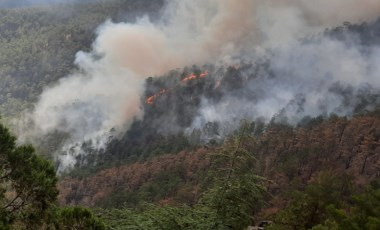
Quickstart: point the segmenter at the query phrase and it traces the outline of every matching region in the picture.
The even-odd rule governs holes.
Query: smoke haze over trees
[[[31,120],[35,127],[25,138],[36,138],[56,132],[68,133],[71,137],[65,141],[62,151],[67,153],[73,151],[74,156],[66,153],[63,165],[73,165],[73,157],[80,153],[78,147],[83,142],[91,142],[94,148],[104,148],[108,140],[110,130],[116,130],[115,135],[128,129],[135,119],[142,119],[144,112],[144,96],[145,79],[150,76],[162,75],[173,69],[185,66],[210,64],[214,70],[220,70],[223,65],[243,64],[244,70],[237,68],[236,74],[244,86],[244,93],[239,94],[239,85],[222,90],[223,96],[215,103],[210,98],[197,95],[197,100],[185,102],[178,107],[179,111],[169,111],[163,121],[168,120],[177,121],[186,106],[194,117],[187,116],[185,121],[178,121],[181,129],[200,128],[209,122],[229,122],[236,127],[236,121],[242,118],[256,119],[262,117],[267,121],[277,114],[287,115],[288,122],[293,124],[306,115],[315,116],[320,114],[333,112],[343,115],[350,115],[359,102],[350,100],[348,94],[355,95],[375,91],[378,86],[377,79],[377,64],[378,53],[375,40],[365,45],[357,41],[354,28],[343,27],[335,33],[341,35],[340,39],[327,35],[317,35],[326,28],[333,28],[340,25],[345,21],[360,23],[364,20],[375,20],[379,7],[378,2],[369,0],[364,4],[359,4],[355,1],[344,1],[346,7],[337,14],[328,9],[343,3],[339,1],[323,1],[317,6],[301,1],[213,1],[170,1],[163,10],[159,20],[153,22],[147,17],[141,17],[134,23],[119,23],[108,21],[97,29],[97,35],[90,52],[80,52],[76,54],[75,65],[79,70],[62,79],[52,87],[45,88],[31,115],[24,119]],[[222,78],[225,73],[208,70],[211,74],[206,78],[213,78],[216,86],[217,78]],[[377,24],[373,23],[366,30],[373,31]],[[174,126],[168,125],[167,130],[179,130]],[[240,111],[237,118],[233,111]],[[190,103],[201,103],[194,107]],[[176,82],[182,78],[177,75]]]
[[[18,137],[17,141],[0,125],[0,152],[3,156],[0,224],[17,228],[35,226],[58,229],[74,226],[85,229],[123,228],[176,229],[241,229],[265,219],[274,221],[270,229],[354,229],[356,225],[364,229],[379,229],[379,222],[380,128],[379,115],[380,91],[380,3],[376,0],[321,0],[316,2],[300,0],[71,0],[46,1],[42,0],[0,1],[0,116]],[[85,208],[64,206],[77,204],[97,208],[96,214]],[[22,143],[35,145],[39,156],[35,154],[33,148]],[[44,160],[42,156],[54,161],[54,166]]]

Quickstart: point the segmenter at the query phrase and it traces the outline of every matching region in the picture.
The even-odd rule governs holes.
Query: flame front
[[[185,78],[181,80],[181,82],[185,82],[190,80],[197,79],[198,77],[196,74],[193,73],[189,75]],[[209,74],[208,71],[205,71],[203,72],[199,75],[199,78],[203,78],[207,76]]]
[[[170,91],[167,89],[162,89],[157,93],[153,95],[148,97],[145,102],[149,105],[153,105],[155,100],[159,97],[165,94]],[[193,73],[188,75],[188,76],[181,80],[182,83],[191,80],[199,78],[203,78],[207,76],[210,73],[207,71],[205,71],[201,73],[200,72],[199,76]]]
[[[154,101],[155,96],[153,96],[155,95],[151,96],[146,99],[146,103],[152,105]]]
[[[167,89],[163,89],[161,90],[157,93],[147,98],[146,101],[147,104],[151,105],[153,104],[155,99],[158,97],[163,95],[167,93],[168,91]]]

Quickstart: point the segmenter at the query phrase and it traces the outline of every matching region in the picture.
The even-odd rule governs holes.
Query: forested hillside
[[[333,116],[326,118],[320,117],[312,119],[306,119],[297,127],[272,123],[260,129],[260,124],[253,122],[247,125],[241,147],[255,159],[252,168],[254,173],[266,179],[263,184],[266,188],[265,204],[256,218],[270,218],[280,210],[288,206],[292,198],[288,196],[296,196],[296,191],[307,194],[307,187],[320,183],[331,193],[339,192],[340,186],[348,186],[349,191],[344,192],[343,196],[347,199],[353,194],[362,191],[370,183],[377,183],[380,171],[380,125],[378,111],[371,114],[363,115],[350,119]],[[128,207],[133,208],[146,202],[153,202],[161,204],[184,204],[191,205],[195,204],[205,190],[209,187],[207,173],[217,161],[215,154],[229,148],[227,143],[219,147],[211,147],[200,149],[196,151],[185,151],[177,154],[165,155],[153,158],[145,162],[116,167],[100,171],[92,175],[83,177],[79,176],[64,179],[60,184],[61,195],[59,200],[64,204],[80,204],[88,206],[119,207]],[[297,225],[304,221],[306,225],[322,223],[324,217],[318,217],[312,222],[307,222],[306,215],[305,220],[299,220],[295,217],[291,224]],[[325,212],[325,206],[334,204],[332,200],[323,200],[324,206],[317,206],[315,212],[308,215],[313,215],[317,212]],[[312,193],[310,199],[318,199],[319,194]]]
[[[264,222],[265,229],[282,230],[335,230],[380,229],[380,69],[380,4],[370,1],[360,4],[356,1],[330,0],[320,5],[304,1],[198,0],[72,0],[66,1],[24,0],[16,1],[0,0],[0,118],[18,138],[0,123],[0,229],[205,229],[246,229]],[[337,6],[342,6],[339,15],[329,10]]]
[[[84,159],[81,155],[77,156],[77,166],[89,164],[102,168],[120,161],[133,162],[165,153],[176,153],[182,150],[191,149],[197,146],[220,144],[226,136],[233,133],[238,127],[239,120],[247,118],[257,123],[264,131],[264,125],[269,122],[295,126],[314,118],[313,115],[303,114],[307,107],[306,101],[307,93],[300,93],[273,116],[269,119],[261,115],[255,115],[249,108],[259,106],[261,100],[265,99],[267,93],[264,88],[271,82],[281,81],[284,76],[291,76],[292,72],[286,75],[282,72],[276,74],[276,67],[272,60],[276,57],[269,55],[253,62],[217,67],[213,65],[195,66],[174,70],[164,76],[147,78],[145,84],[145,91],[141,101],[144,111],[143,119],[134,121],[128,131],[120,138],[111,140],[105,149],[101,149],[102,154],[92,148],[91,143],[84,143],[79,147],[87,155]],[[328,92],[341,100],[340,104],[330,110],[325,109],[328,105],[329,101],[321,102],[321,117],[327,117],[331,114],[351,117],[356,115],[365,114],[377,108],[380,102],[379,92],[369,84],[363,84],[357,89],[338,81],[328,85]],[[304,38],[304,43],[311,43],[327,37],[344,43],[347,49],[351,46],[359,46],[363,56],[372,55],[371,47],[379,46],[380,19],[374,22],[358,25],[346,23],[340,27],[325,30],[323,34],[308,38]],[[212,109],[222,107],[223,114],[206,117],[202,114],[204,110]],[[306,68],[300,63],[298,68]],[[312,73],[308,73],[311,78],[315,77]],[[109,135],[113,135],[112,131]]]
[[[215,176],[211,172],[218,159],[215,154],[231,147],[225,139],[229,134],[239,139],[239,134],[232,131],[238,128],[232,123],[208,122],[196,127],[193,126],[205,99],[212,105],[234,96],[243,101],[254,101],[260,98],[260,89],[253,90],[246,85],[261,84],[263,76],[274,79],[278,77],[272,69],[271,55],[255,62],[221,67],[211,65],[189,67],[182,70],[173,70],[167,76],[147,79],[145,95],[141,100],[144,106],[145,113],[142,121],[135,121],[129,130],[121,139],[111,141],[104,154],[89,155],[85,158],[78,158],[78,166],[89,164],[94,166],[78,168],[59,184],[62,192],[60,200],[63,204],[80,204],[88,206],[119,207],[121,213],[109,213],[111,219],[119,215],[130,215],[135,217],[118,222],[132,227],[136,217],[149,227],[150,215],[160,216],[160,221],[177,222],[184,221],[178,216],[170,216],[175,212],[194,212],[174,208],[184,204],[196,208],[209,191],[214,189],[211,182]],[[305,116],[294,124],[289,115],[289,107],[303,109],[302,96],[276,115],[267,124],[262,117],[248,122],[243,142],[240,146],[256,160],[243,170],[243,174],[250,172],[265,178],[261,184],[266,192],[260,195],[262,203],[258,202],[250,210],[255,212],[254,220],[270,219],[276,222],[272,229],[307,229],[320,224],[321,228],[343,226],[343,220],[336,217],[334,213],[351,206],[351,198],[357,194],[367,193],[356,197],[371,196],[377,192],[380,168],[378,113],[379,93],[368,86],[363,87],[357,94],[350,89],[336,84],[331,86],[331,91],[343,98],[345,103],[339,109],[350,108],[348,116],[340,116],[326,113],[317,117]],[[346,46],[359,45],[364,55],[370,55],[370,48],[379,44],[378,39],[380,20],[372,23],[357,25],[346,23],[341,27],[326,30],[324,34],[304,39],[305,43],[316,41],[325,37],[344,42]],[[151,214],[149,210],[156,207],[147,207],[147,213],[130,213],[127,208],[143,208],[146,201],[162,205],[173,205],[174,210],[158,209]],[[346,216],[346,225],[368,222],[365,218],[354,220],[354,216]],[[372,217],[378,212],[371,206]],[[357,203],[359,209],[365,204]],[[127,163],[120,167],[120,161]],[[185,223],[190,226],[195,223]],[[370,183],[373,187],[367,188]]]

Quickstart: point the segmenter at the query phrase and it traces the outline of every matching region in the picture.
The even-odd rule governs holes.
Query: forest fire
[[[157,93],[153,95],[148,97],[145,102],[146,102],[146,104],[152,105],[154,104],[154,100],[159,97],[165,94],[170,90],[167,89],[163,89]],[[188,76],[181,80],[181,82],[187,82],[187,81],[199,78],[203,78],[207,76],[210,73],[207,71],[203,71],[205,72],[200,73],[198,77],[195,73],[193,73],[188,75]]]
[[[207,76],[209,74],[208,71],[206,71],[202,72],[199,76],[199,77],[195,74],[193,73],[189,75],[185,78],[181,80],[181,82],[185,82],[191,80],[199,78],[203,78]]]
[[[161,91],[147,98],[146,101],[147,104],[151,105],[153,104],[155,99],[160,96],[165,94],[169,91],[166,89],[162,89]]]

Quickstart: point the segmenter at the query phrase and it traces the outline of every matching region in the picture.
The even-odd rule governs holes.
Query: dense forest
[[[274,229],[307,229],[320,224],[322,229],[331,229],[329,225],[345,226],[349,229],[358,224],[366,225],[370,214],[374,219],[373,226],[377,227],[378,204],[371,204],[365,215],[358,218],[355,213],[343,212],[354,203],[359,206],[352,209],[358,211],[365,201],[355,200],[374,195],[373,202],[379,202],[379,197],[375,198],[379,190],[378,178],[379,174],[379,113],[375,112],[367,115],[363,115],[350,119],[333,116],[326,118],[320,117],[306,120],[296,128],[286,125],[272,123],[260,128],[260,123],[245,123],[239,132],[221,146],[214,147],[210,146],[191,151],[183,151],[177,154],[168,154],[153,158],[147,161],[102,170],[89,176],[77,174],[63,180],[60,185],[60,203],[65,204],[79,204],[94,207],[117,207],[128,213],[129,208],[145,207],[144,202],[152,202],[171,209],[185,204],[189,207],[200,205],[207,194],[217,188],[218,183],[232,183],[235,174],[239,186],[249,186],[248,181],[256,181],[261,187],[256,189],[249,188],[246,200],[260,194],[261,199],[252,201],[242,200],[243,204],[252,206],[246,210],[247,214],[253,212],[255,222],[265,219],[275,220]],[[183,221],[180,216],[172,216],[163,209],[162,218],[169,222]],[[235,204],[238,192],[232,186],[226,202]],[[244,174],[258,177],[244,181]],[[236,213],[228,218],[242,217],[244,213]],[[149,214],[134,214],[145,216],[148,225]],[[361,227],[361,229],[372,229],[372,227]],[[340,211],[341,217],[334,216]],[[124,224],[132,224],[129,219]],[[190,229],[203,228],[194,226]],[[147,207],[149,211],[153,207]],[[232,165],[237,168],[231,169]]]
[[[259,107],[261,102],[270,103],[267,99],[274,85],[297,74],[297,70],[278,65],[281,49],[273,48],[257,58],[231,63],[206,63],[174,69],[159,76],[146,76],[141,101],[142,116],[133,120],[125,132],[109,131],[105,145],[101,149],[94,148],[93,140],[84,141],[66,152],[60,152],[62,147],[71,138],[69,133],[54,131],[40,138],[34,145],[23,144],[4,126],[15,127],[14,120],[33,110],[43,90],[53,86],[69,74],[82,71],[75,62],[77,51],[90,52],[94,45],[98,26],[108,20],[115,22],[135,22],[136,18],[148,14],[152,21],[160,17],[162,8],[168,2],[163,0],[53,1],[0,1],[0,113],[1,119],[0,132],[1,190],[0,229],[245,229],[262,224],[267,229],[309,229],[318,230],[363,229],[374,230],[380,227],[380,93],[375,86],[368,83],[356,87],[337,80],[328,86],[328,93],[339,100],[338,106],[331,108],[324,102],[318,101],[318,113],[307,114],[307,92],[298,94],[271,117],[254,114],[243,107]],[[380,42],[380,18],[369,22],[356,23],[344,22],[341,26],[328,28],[315,34],[297,39],[297,49],[313,49],[327,40],[340,45],[365,60],[375,56]],[[302,64],[296,56],[289,55],[299,69],[307,69],[308,77],[316,77],[320,66],[307,62]],[[66,170],[60,171],[61,159],[56,154],[68,155],[79,149],[80,154],[73,153],[75,164]],[[219,119],[206,120],[213,106],[222,107],[223,114],[211,114]],[[322,74],[326,82],[334,78],[332,70]]]

